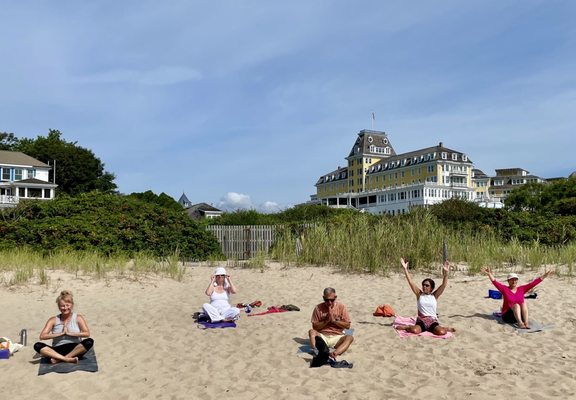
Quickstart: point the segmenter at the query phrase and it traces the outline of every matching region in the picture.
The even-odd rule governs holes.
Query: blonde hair
[[[71,302],[69,303],[74,304],[73,296],[71,291],[65,290],[63,290],[57,298],[56,301],[57,305],[58,304],[62,301]]]

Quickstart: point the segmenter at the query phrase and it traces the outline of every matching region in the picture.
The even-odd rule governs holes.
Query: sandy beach
[[[457,328],[456,336],[446,340],[423,337],[400,338],[391,326],[392,319],[371,316],[377,305],[389,303],[398,315],[413,316],[417,307],[403,275],[381,276],[339,273],[329,268],[288,267],[272,263],[264,271],[227,267],[239,292],[231,298],[234,303],[262,300],[264,306],[252,312],[264,311],[267,307],[293,303],[302,309],[298,311],[249,317],[243,312],[236,328],[202,330],[194,322],[192,316],[208,298],[203,295],[214,267],[202,265],[190,266],[182,282],[154,276],[138,279],[116,278],[97,280],[91,277],[52,272],[49,286],[30,285],[0,288],[1,319],[0,335],[16,340],[22,327],[28,329],[28,345],[7,360],[0,360],[3,399],[51,398],[70,399],[387,399],[413,398],[440,399],[489,399],[522,398],[527,399],[576,398],[576,306],[574,278],[550,277],[537,287],[538,297],[529,301],[531,319],[556,326],[543,332],[518,334],[511,326],[499,324],[489,316],[500,307],[500,301],[487,298],[488,290],[493,288],[486,277],[455,273],[439,302],[439,316],[442,323]],[[58,312],[55,300],[62,288],[74,292],[77,311],[87,317],[100,367],[97,373],[78,372],[37,376],[38,370],[32,346],[48,318]],[[306,342],[313,307],[322,300],[322,288],[332,286],[351,314],[355,341],[342,358],[354,364],[353,369],[309,368],[310,355],[297,352]],[[520,273],[521,285],[535,276],[535,272]],[[438,273],[431,275],[438,283],[441,279]],[[503,281],[504,273],[495,273]],[[426,276],[416,275],[418,282]]]

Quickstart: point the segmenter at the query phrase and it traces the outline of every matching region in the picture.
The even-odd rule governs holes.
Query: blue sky
[[[376,114],[374,129],[386,131],[396,152],[406,152],[442,143],[447,147],[467,153],[477,168],[492,176],[495,168],[522,167],[541,177],[566,176],[576,169],[574,158],[576,119],[576,2],[547,0],[449,1],[222,1],[10,1],[0,0],[2,20],[0,27],[0,130],[22,137],[45,135],[49,129],[60,129],[64,139],[92,149],[114,175],[121,192],[163,191],[177,199],[184,191],[192,202],[207,202],[223,208],[248,207],[271,211],[307,201],[319,176],[347,163],[345,159],[360,129],[371,129],[371,112]]]

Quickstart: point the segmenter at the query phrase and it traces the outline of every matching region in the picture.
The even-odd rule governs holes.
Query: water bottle
[[[245,307],[245,311],[247,314],[251,312],[251,307],[250,305],[246,305]]]
[[[27,345],[27,331],[26,329],[22,329],[20,333],[20,343],[25,346]]]

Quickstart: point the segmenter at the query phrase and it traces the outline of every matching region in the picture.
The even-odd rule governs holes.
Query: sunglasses
[[[336,297],[332,299],[327,298],[323,298],[324,301],[327,302],[334,302],[336,301]]]

